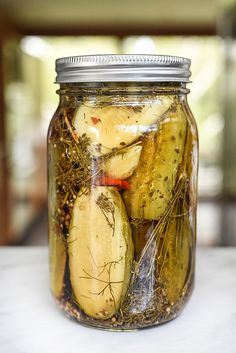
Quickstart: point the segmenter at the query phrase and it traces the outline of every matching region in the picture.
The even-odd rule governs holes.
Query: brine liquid
[[[181,311],[193,288],[195,253],[195,234],[197,147],[196,131],[190,113],[183,102],[176,95],[162,95],[130,100],[130,98],[113,101],[87,98],[76,103],[70,100],[57,110],[50,127],[48,136],[49,196],[49,230],[51,289],[59,304],[69,315],[82,323],[102,328],[117,330],[125,330],[141,328],[159,324],[174,318]]]

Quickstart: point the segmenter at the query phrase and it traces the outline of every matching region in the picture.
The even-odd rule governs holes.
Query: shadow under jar
[[[190,60],[183,58],[165,56],[129,55],[98,55],[73,57],[58,59],[56,63],[60,102],[50,124],[48,135],[48,193],[51,290],[59,305],[71,317],[83,324],[111,330],[132,330],[157,325],[175,318],[180,313],[191,294],[194,282],[195,252],[197,174],[198,162],[198,141],[196,124],[187,103]]]

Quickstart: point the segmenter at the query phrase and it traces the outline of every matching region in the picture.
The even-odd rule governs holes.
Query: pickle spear
[[[64,286],[64,277],[66,261],[66,243],[62,236],[55,234],[57,233],[50,232],[49,237],[49,253],[50,275],[50,282],[51,290],[53,294],[56,298],[60,298],[63,294]]]
[[[130,227],[125,208],[121,196],[115,187],[99,186],[91,187],[91,190],[82,189],[75,201],[72,216],[68,241],[69,258],[70,278],[75,301],[82,309],[86,314],[94,318],[105,319],[112,317],[118,311],[127,289],[130,277],[130,273],[133,256],[133,246]]]
[[[115,149],[121,149],[130,144],[141,136],[145,132],[149,129],[152,124],[160,119],[160,118],[170,107],[173,102],[169,96],[164,96],[157,100],[151,104],[129,106],[125,105],[105,105],[100,107],[87,103],[80,106],[77,111],[73,124],[79,136],[87,135],[91,139],[90,153],[97,157],[108,154]]]
[[[172,302],[177,302],[181,296],[185,285],[188,278],[191,273],[191,269],[193,265],[192,250],[193,243],[192,236],[192,232],[189,219],[188,220],[189,215],[186,216],[178,217],[173,217],[169,222],[165,236],[167,244],[165,249],[161,252],[161,256],[157,260],[160,265],[162,269],[160,275],[164,282],[168,298]]]
[[[128,146],[106,160],[101,167],[106,174],[108,176],[114,178],[121,179],[125,179],[131,176],[138,164],[142,148],[142,147],[139,142],[139,144],[135,144]]]
[[[143,147],[138,165],[135,171],[128,180],[130,186],[129,190],[125,191],[123,195],[123,199],[125,203],[128,215],[132,218],[152,220],[157,220],[164,212],[172,196],[172,191],[175,185],[178,168],[182,159],[186,133],[186,120],[176,114],[170,115],[161,121],[157,130],[146,134],[143,140]]]

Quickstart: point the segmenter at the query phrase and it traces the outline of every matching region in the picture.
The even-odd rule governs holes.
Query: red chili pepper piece
[[[102,121],[97,117],[91,117],[91,119],[94,125],[95,125],[99,122]]]
[[[130,188],[130,184],[125,180],[117,179],[106,176],[102,176],[97,182],[96,184],[98,185],[115,186],[122,190],[126,190]]]

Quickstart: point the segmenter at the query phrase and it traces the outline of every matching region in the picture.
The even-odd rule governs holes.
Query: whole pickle
[[[186,120],[177,112],[170,113],[160,122],[159,126],[156,126],[156,130],[150,132],[145,135],[143,139],[143,146],[138,166],[128,181],[130,185],[130,189],[124,192],[123,197],[128,214],[132,218],[156,220],[163,214],[172,196],[172,191],[175,185],[178,168],[182,158],[184,148],[186,132]]]
[[[74,205],[70,227],[68,242],[70,277],[75,302],[80,306],[87,315],[95,318],[106,319],[111,317],[118,311],[127,289],[130,277],[131,266],[133,259],[133,246],[130,227],[125,208],[121,196],[115,187],[99,186],[91,187],[91,190],[82,189],[76,199]]]
[[[161,254],[160,252],[160,248],[158,253],[159,257],[157,260],[159,264],[160,268],[159,276],[163,279],[163,283],[165,283],[165,288],[167,296],[170,302],[177,302],[181,296],[186,282],[191,271],[191,262],[193,261],[192,254],[192,247],[193,245],[191,228],[188,217],[180,217],[176,216],[169,220],[167,229],[165,235],[164,244],[166,245],[161,244]]]

